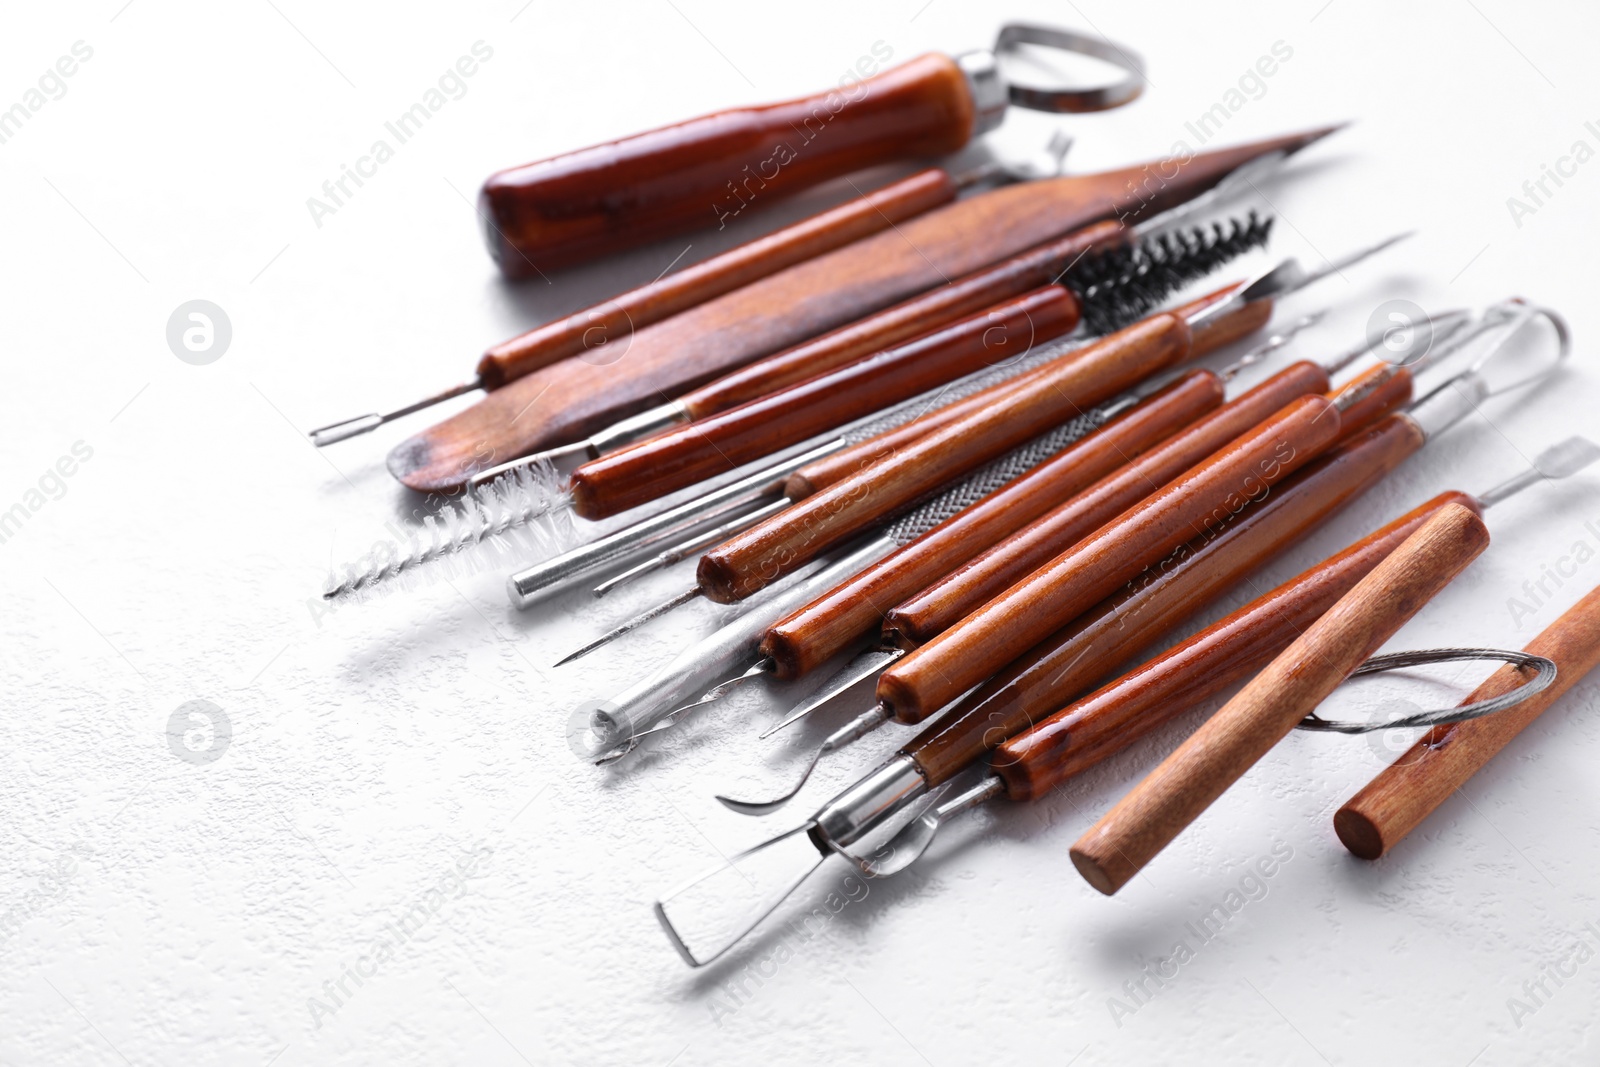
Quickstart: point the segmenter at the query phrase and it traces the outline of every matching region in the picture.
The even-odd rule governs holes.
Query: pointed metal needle
[[[380,426],[447,400],[483,388],[481,378],[460,384],[401,408],[385,413],[372,413],[330,424],[310,431],[308,435],[315,446],[322,447],[373,431]]]
[[[883,705],[878,704],[825,738],[794,785],[782,795],[765,801],[748,801],[717,795],[715,799],[731,810],[744,815],[761,816],[777,810],[796,796],[807,782],[823,756],[846,746],[880,726],[892,716]]]
[[[899,648],[873,648],[859,654],[808,698],[797,705],[785,719],[761,733],[759,739],[765,739],[823,708],[838,704],[847,704],[859,697],[868,697],[861,703],[868,703],[879,674],[906,653]]]
[[[634,617],[591,642],[560,659],[553,666],[558,667],[587,655],[592,652],[654,619],[688,603],[702,594],[702,589],[697,585],[675,596],[669,600]]]

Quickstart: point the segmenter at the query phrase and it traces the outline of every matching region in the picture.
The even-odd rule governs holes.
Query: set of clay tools
[[[1121,45],[1062,31],[1010,25],[990,51],[915,59],[812,98],[728,112],[502,172],[485,183],[480,211],[495,259],[509,277],[537,275],[669,234],[713,227],[731,213],[828,180],[847,180],[854,195],[830,209],[490,348],[467,383],[400,409],[319,428],[312,439],[326,445],[475,390],[485,397],[392,450],[388,467],[402,484],[446,501],[390,550],[337,570],[325,596],[350,599],[465,570],[503,569],[513,604],[591,603],[653,572],[681,573],[675,594],[566,656],[573,661],[699,598],[731,607],[722,624],[619,692],[553,721],[582,760],[616,765],[742,683],[815,677],[813,693],[778,721],[749,726],[776,746],[803,720],[822,736],[797,778],[716,798],[740,814],[768,816],[798,796],[821,761],[846,761],[851,745],[884,724],[926,725],[891,756],[787,830],[663,896],[654,909],[671,942],[692,966],[718,959],[832,859],[884,878],[917,861],[946,821],[998,795],[1031,801],[1210,699],[1244,686],[1080,839],[1070,856],[1090,885],[1113,894],[1290,730],[1431,729],[1418,748],[1339,811],[1336,831],[1357,855],[1378,857],[1600,658],[1600,597],[1593,593],[1521,653],[1469,648],[1373,655],[1490,543],[1484,512],[1516,493],[1582,472],[1600,450],[1581,436],[1554,442],[1508,483],[1440,495],[1152,657],[1174,635],[1453,426],[1496,405],[1532,403],[1571,343],[1560,313],[1518,298],[1408,324],[1424,342],[1393,350],[1386,335],[1271,368],[1328,309],[1295,305],[1326,276],[1352,273],[1401,238],[1378,234],[1317,264],[1272,258],[1260,186],[1298,178],[1290,158],[1334,131],[1324,128],[1087,175],[1065,174],[1059,139],[1047,163],[987,163],[957,175],[935,167],[865,192],[849,176],[871,166],[953,152],[997,125],[1008,104],[1063,112],[1115,107],[1140,95],[1144,64]],[[1315,708],[1349,676],[1456,659],[1506,662],[1465,705],[1372,724],[1322,720]],[[1084,53],[1122,69],[1110,85],[1041,87],[1012,76],[1019,50],[1042,47]],[[1247,389],[1235,383],[1245,369],[1272,371]],[[1248,254],[1268,264],[1246,274],[1233,264]]]

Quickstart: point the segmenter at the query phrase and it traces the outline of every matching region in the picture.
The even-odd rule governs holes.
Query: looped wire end
[[[1445,709],[1423,712],[1386,721],[1356,722],[1324,719],[1313,713],[1296,725],[1298,729],[1349,734],[1404,728],[1427,727],[1464,721],[1497,713],[1514,707],[1548,688],[1557,678],[1557,666],[1551,659],[1518,651],[1480,648],[1442,648],[1392,653],[1373,657],[1355,671],[1353,677],[1435,663],[1471,660],[1491,660],[1509,663],[1524,671],[1533,670],[1535,675],[1517,688],[1498,697]]]

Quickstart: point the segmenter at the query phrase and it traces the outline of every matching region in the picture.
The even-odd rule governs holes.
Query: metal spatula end
[[[1565,478],[1577,473],[1600,459],[1600,446],[1581,436],[1573,436],[1540,452],[1533,462],[1533,466],[1544,478],[1551,479]]]
[[[805,823],[735,855],[677,887],[656,901],[652,910],[674,948],[689,967],[702,967],[715,961],[744,939],[785,901],[831,854],[818,848],[806,834],[813,824]]]

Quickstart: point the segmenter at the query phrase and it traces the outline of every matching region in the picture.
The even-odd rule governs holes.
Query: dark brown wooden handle
[[[1193,371],[963,511],[771,626],[762,641],[761,652],[775,663],[777,678],[789,679],[808,672],[879,628],[885,610],[1029,521],[1063,497],[1068,496],[1216,408],[1223,400],[1224,384],[1214,372]]]
[[[1272,610],[1250,616],[1254,625],[1225,627],[1226,641],[1206,640],[1200,658],[1176,652],[1138,668],[1101,692],[1116,691],[1115,701],[1098,694],[1062,711],[1063,706],[1229,591],[1262,564],[1371,487],[1422,446],[1424,438],[1410,420],[1393,417],[1300,470],[1213,540],[1196,539],[1174,563],[1109,598],[1029,651],[1025,656],[965,697],[906,749],[931,782],[945,782],[998,745],[992,764],[1016,799],[1035,797],[1066,775],[1116,751],[1194,704],[1183,699],[1214,684],[1220,689],[1263,666],[1424,519],[1419,518],[1380,553],[1368,553],[1347,567],[1339,564],[1286,601],[1286,586],[1242,612],[1270,603]],[[1157,662],[1171,663],[1171,671],[1154,669]],[[1296,609],[1274,623],[1289,603]]]
[[[707,553],[697,569],[699,586],[710,599],[725,603],[741,600],[831,547],[863,531],[930,492],[1187,356],[1189,333],[1183,318],[1164,312],[1045,364],[1022,386],[1007,394],[1005,403],[980,410],[915,441],[899,451],[813,495]]]
[[[1592,590],[1527,645],[1525,651],[1555,661],[1559,673],[1551,686],[1516,707],[1482,718],[1435,727],[1354,796],[1334,815],[1334,827],[1341,841],[1355,856],[1376,860],[1407,835],[1517,735],[1600,663],[1600,590]],[[1466,700],[1465,704],[1502,696],[1528,680],[1520,669],[1508,664],[1484,681]]]
[[[1086,254],[1125,245],[1129,230],[1112,220],[1084,227],[1065,237],[1024,252],[770,357],[758,360],[678,398],[690,418],[697,419],[737,406],[903,341],[917,337],[1031,289],[1051,284]]]
[[[774,104],[725,111],[498,172],[486,179],[479,198],[490,252],[505,274],[518,278],[593,259],[677,233],[723,227],[750,208],[757,209],[816,184],[885,162],[950,153],[968,143],[976,114],[965,75],[950,57],[929,53],[845,88]]]
[[[1466,494],[1452,492],[1440,495],[1158,656],[1054,714],[999,747],[991,765],[1006,783],[1008,796],[1016,800],[1034,800],[1075,775],[1094,766],[1260,670],[1344,594],[1447,503],[1477,506]],[[1172,574],[1164,582],[1182,581],[1181,574]]]
[[[886,670],[879,678],[877,699],[901,722],[918,723],[1015,659],[1194,537],[1217,534],[1241,510],[1269,495],[1273,486],[1324,451],[1340,432],[1338,410],[1321,395],[1303,397],[1163,485]]]
[[[1035,347],[1071,332],[1079,324],[1079,299],[1060,285],[1050,285],[995,306],[912,340],[688,425],[679,427],[582,465],[572,474],[570,486],[575,513],[586,519],[604,518],[733,469],[986,367],[1022,358]]]
[[[800,500],[892,454],[917,439],[982,409],[1005,402],[1004,398],[1015,388],[1022,386],[1043,368],[1037,369],[964,398],[939,407],[916,419],[812,463],[790,476],[784,487],[785,495],[792,500]],[[1233,283],[1172,310],[1186,317],[1227,297],[1243,283]],[[1246,308],[1244,313],[1217,320],[1226,331],[1235,323],[1254,319],[1257,305],[1268,305],[1269,317],[1271,301],[1261,301]],[[1191,343],[1191,359],[1210,351]],[[1213,340],[1220,334],[1208,328],[1202,335]],[[1117,223],[1099,224],[1122,229]],[[1090,233],[1099,227],[1090,227],[1081,232]],[[1097,241],[1096,248],[1109,242]]]
[[[487,350],[478,364],[478,375],[485,389],[495,389],[512,380],[569,357],[587,355],[598,363],[611,361],[605,346],[623,344],[635,331],[796,264],[840,247],[956,199],[957,187],[946,171],[934,168],[917,173],[615,297],[529,331]]]
[[[1077,841],[1070,853],[1075,866],[1091,885],[1108,896],[1118,890],[1309,713],[1488,546],[1489,534],[1478,513],[1453,503],[1440,510],[1351,589]]]
[[[477,470],[544,448],[579,440],[626,416],[680,395],[754,360],[778,352],[1090,223],[1129,215],[1144,216],[1196,195],[1242,164],[1265,153],[1299,148],[1330,131],[1318,131],[1108,172],[1018,184],[967,197],[768,276],[644,328],[605,347],[603,359],[570,358],[522,376],[454,416],[396,446],[387,458],[390,471],[406,486],[422,492],[454,492]]]
[[[1299,361],[1281,371],[1140,457],[1129,456],[1129,462],[952,571],[891,609],[883,620],[884,641],[910,651],[928,642],[1202,460],[1301,397],[1325,392],[1329,387],[1327,372],[1316,362]]]

